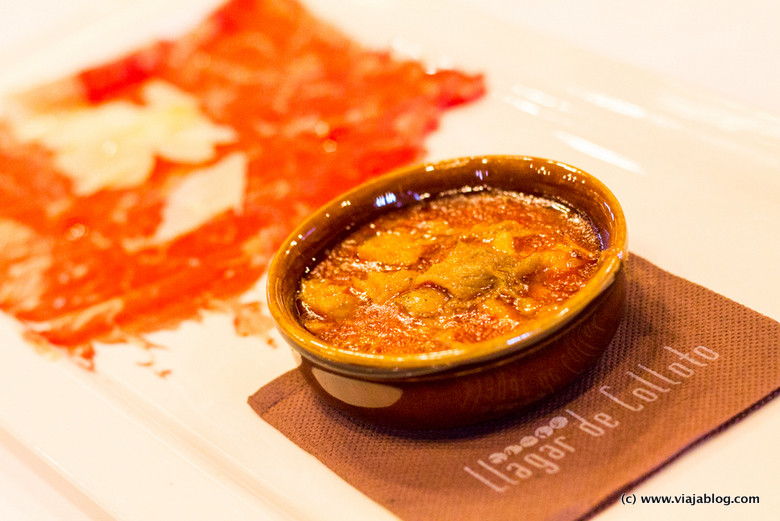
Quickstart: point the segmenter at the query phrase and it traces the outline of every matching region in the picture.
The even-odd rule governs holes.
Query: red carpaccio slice
[[[64,173],[61,160],[48,142],[22,137],[11,123],[0,128],[0,308],[22,322],[30,339],[61,348],[91,363],[95,341],[116,342],[197,317],[202,309],[220,308],[252,286],[263,273],[278,244],[302,217],[337,194],[373,176],[422,157],[424,136],[436,128],[444,109],[479,98],[484,92],[483,77],[450,70],[428,71],[424,65],[361,47],[290,0],[233,0],[212,14],[192,31],[177,40],[154,43],[127,56],[22,96],[19,104],[43,116],[67,110],[112,106],[141,106],[150,82],[162,83],[197,100],[197,110],[215,126],[233,130],[230,139],[217,140],[210,157],[179,162],[162,154],[154,155],[150,174],[140,181],[88,188]],[[158,233],[172,188],[197,169],[207,169],[240,155],[244,171],[241,205],[224,209],[193,228],[160,240],[149,240]]]

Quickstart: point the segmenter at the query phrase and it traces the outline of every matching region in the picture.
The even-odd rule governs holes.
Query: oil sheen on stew
[[[298,295],[300,318],[305,327],[320,339],[344,349],[370,353],[405,354],[432,352],[487,340],[524,328],[532,321],[557,310],[592,277],[598,267],[602,247],[599,236],[588,220],[559,202],[525,194],[487,189],[469,193],[452,193],[388,213],[354,231],[320,260],[302,279]]]

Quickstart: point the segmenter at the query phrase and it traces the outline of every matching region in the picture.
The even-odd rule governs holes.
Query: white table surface
[[[619,0],[452,0],[470,3],[486,11],[590,50],[682,81],[694,88],[719,95],[776,116],[780,116],[780,4],[773,0],[687,0],[655,0],[651,2],[627,2]],[[7,521],[67,519],[77,520],[113,519],[82,494],[75,485],[0,428],[0,520]],[[43,31],[51,38],[74,30],[80,20],[110,12],[112,2],[107,2],[95,13],[87,0],[26,0],[22,2],[0,0],[0,67],[36,46]],[[732,458],[741,462],[738,468],[746,468],[744,458],[766,466],[761,450],[744,451],[749,447],[767,443],[768,436],[751,428],[757,421],[748,426],[737,425],[732,436],[712,441],[728,452],[734,446]],[[777,400],[757,414],[776,418],[780,413]],[[670,494],[690,492],[673,488],[686,480],[677,478],[659,492]],[[729,472],[729,468],[710,468],[700,462],[693,472]],[[737,511],[724,509],[721,519],[736,519]],[[738,482],[740,476],[731,476],[732,482]],[[778,459],[776,449],[771,457]]]

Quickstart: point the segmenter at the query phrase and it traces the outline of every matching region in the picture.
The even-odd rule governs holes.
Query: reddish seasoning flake
[[[232,137],[216,144],[212,158],[184,163],[156,152],[150,175],[140,183],[86,190],[64,172],[55,152],[41,142],[21,139],[9,125],[0,128],[0,308],[20,320],[36,338],[93,362],[95,341],[112,342],[175,325],[246,291],[260,278],[278,244],[304,215],[341,192],[373,176],[422,157],[424,137],[435,128],[444,109],[479,98],[485,92],[482,77],[449,70],[430,73],[421,63],[395,59],[386,52],[368,51],[310,14],[293,0],[234,0],[224,5],[191,32],[174,41],[154,43],[121,59],[85,71],[66,81],[72,89],[39,94],[38,109],[51,110],[80,106],[99,108],[120,101],[140,107],[149,81],[162,81],[197,100],[198,110],[215,125],[234,130]],[[151,240],[161,224],[172,187],[197,168],[211,167],[239,152],[247,160],[241,207],[227,209],[179,235],[160,241]]]
[[[169,369],[166,369],[162,370],[157,370],[155,374],[161,378],[166,378],[172,374],[172,371]]]
[[[234,326],[236,333],[240,336],[264,335],[273,329],[273,321],[269,315],[263,314],[260,302],[251,302],[234,306],[233,312],[234,316]]]

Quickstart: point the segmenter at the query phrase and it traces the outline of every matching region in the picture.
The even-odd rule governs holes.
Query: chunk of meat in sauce
[[[538,264],[539,260],[538,256],[530,256],[524,259],[494,249],[486,245],[469,243],[460,241],[444,260],[433,265],[415,280],[419,283],[432,283],[445,289],[452,295],[461,300],[468,300],[497,285],[506,286],[534,270]]]
[[[380,262],[390,265],[400,265],[407,266],[416,262],[422,253],[425,245],[420,240],[418,235],[406,232],[385,232],[368,239],[357,248],[357,255],[360,260],[371,262]]]
[[[342,319],[350,315],[359,302],[359,298],[349,293],[347,287],[320,280],[309,280],[302,283],[301,294],[301,300],[312,311],[322,316],[327,316],[337,319]]]
[[[366,297],[372,301],[380,304],[385,302],[400,293],[406,290],[412,285],[415,275],[415,271],[403,270],[384,272],[369,272],[364,280],[353,276],[352,282],[353,286],[366,295]]]
[[[410,315],[414,317],[432,317],[441,312],[442,307],[447,301],[448,297],[441,291],[435,288],[428,286],[423,286],[406,292],[394,300]]]

